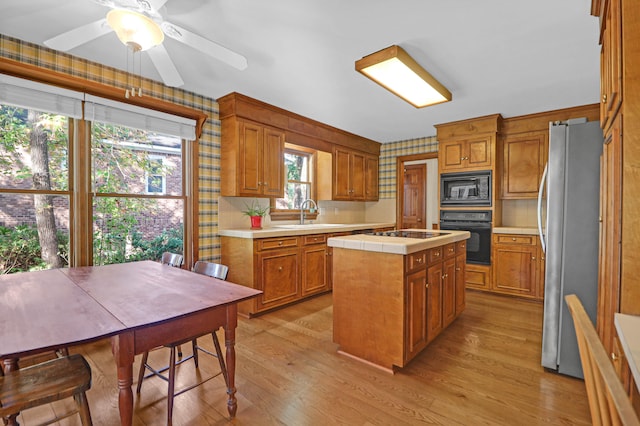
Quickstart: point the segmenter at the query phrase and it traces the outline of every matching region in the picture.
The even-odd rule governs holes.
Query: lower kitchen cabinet
[[[309,235],[254,239],[221,236],[221,262],[229,266],[228,281],[264,291],[261,295],[239,304],[239,313],[250,316],[292,303],[313,295],[331,290],[329,277],[330,265],[325,234]]]
[[[467,241],[456,242],[455,272],[455,303],[456,315],[464,310],[466,305],[466,294],[465,290],[466,286],[466,247]]]
[[[491,291],[504,294],[539,300],[543,299],[542,283],[544,279],[542,269],[541,250],[538,236],[532,235],[510,234],[494,234],[492,250],[492,271]]]

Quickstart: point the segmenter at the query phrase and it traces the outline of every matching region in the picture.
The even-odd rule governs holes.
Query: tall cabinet
[[[640,316],[640,253],[638,249],[640,242],[640,199],[637,194],[640,189],[640,176],[637,166],[640,162],[640,45],[637,41],[640,24],[640,2],[633,0],[593,0],[591,14],[600,18],[601,70],[601,124],[603,128],[605,143],[603,151],[600,195],[601,199],[601,222],[600,261],[597,328],[601,338],[635,404],[640,398],[618,345],[613,319],[616,311]]]

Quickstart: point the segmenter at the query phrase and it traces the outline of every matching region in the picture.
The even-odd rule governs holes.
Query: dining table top
[[[118,334],[192,314],[212,307],[235,303],[255,296],[261,292],[254,289],[151,261],[141,261],[129,263],[57,269],[0,275],[0,358],[17,358],[27,355],[113,336]]]

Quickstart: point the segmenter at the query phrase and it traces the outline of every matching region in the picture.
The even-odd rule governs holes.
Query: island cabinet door
[[[425,269],[406,275],[406,325],[407,335],[405,341],[406,348],[405,353],[405,362],[411,359],[425,347],[427,343],[427,288],[426,269]]]
[[[443,266],[443,274],[442,278],[443,282],[443,319],[444,327],[448,326],[456,317],[455,279],[456,273],[455,268],[456,264],[455,257],[444,261]]]
[[[456,255],[455,262],[455,305],[456,316],[460,315],[460,313],[464,311],[466,304],[465,284],[466,278],[465,279],[466,257],[465,246],[463,243],[461,253]],[[466,244],[466,240],[464,243]]]
[[[427,290],[427,342],[431,341],[443,330],[443,311],[442,307],[443,295],[443,266],[442,261],[438,263],[434,264],[427,269],[427,282],[426,286]]]
[[[263,252],[258,255],[259,271],[259,275],[256,288],[264,292],[258,296],[258,310],[267,309],[278,306],[297,300],[300,295],[300,275],[298,249],[294,249],[276,250]]]

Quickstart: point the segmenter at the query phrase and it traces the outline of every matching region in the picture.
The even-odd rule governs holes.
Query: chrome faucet
[[[300,224],[303,225],[304,223],[305,216],[304,207],[308,202],[312,203],[316,211],[317,209],[318,211],[318,207],[315,201],[311,199],[306,199],[301,203],[300,208]]]

